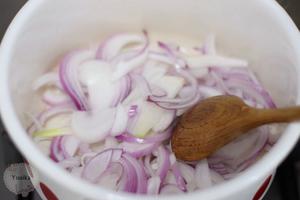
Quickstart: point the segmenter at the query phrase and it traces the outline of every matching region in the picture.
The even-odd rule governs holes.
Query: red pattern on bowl
[[[254,197],[253,196],[253,200],[260,200],[264,195],[266,191],[271,183],[272,177],[272,175],[268,177],[264,182],[256,193]]]
[[[47,199],[48,200],[58,200],[57,196],[44,184],[42,183],[40,183],[40,186],[42,191],[44,195]]]

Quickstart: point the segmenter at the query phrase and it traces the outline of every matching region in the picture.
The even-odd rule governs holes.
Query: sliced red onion
[[[273,146],[280,137],[281,135],[280,133],[284,132],[284,128],[286,127],[279,124],[277,125],[273,124],[269,126],[268,127],[269,130],[268,145],[265,147],[268,148],[271,146]]]
[[[232,173],[234,172],[234,169],[233,169],[224,162],[224,158],[220,158],[215,160],[213,158],[213,160],[209,158],[208,160],[209,166],[212,170],[214,170],[218,173],[222,175]],[[229,158],[228,161],[230,160]]]
[[[80,159],[77,157],[70,157],[72,158],[65,159],[59,162],[58,164],[65,169],[73,170],[71,169],[76,168],[80,167]]]
[[[128,160],[128,161],[133,167],[134,168],[137,175],[137,186],[136,193],[141,194],[143,194],[147,192],[147,180],[146,173],[144,169],[144,168],[139,161],[132,157],[128,154],[123,154],[123,158]]]
[[[113,68],[109,64],[102,61],[90,61],[85,63],[82,67],[86,69],[90,74],[86,74],[85,76],[90,79],[95,79],[87,83],[88,99],[90,106],[91,110],[101,110],[106,109],[109,107],[114,107],[118,105],[123,98],[125,98],[125,88],[127,91],[127,81],[126,77],[114,82],[110,79],[113,73]],[[92,70],[95,73],[91,73]]]
[[[229,68],[211,67],[210,66],[210,71],[213,71],[226,80],[232,78],[241,79],[245,81],[249,81],[252,82],[257,85],[261,85],[260,80],[259,82],[257,78],[254,74],[249,68],[243,68],[237,67]]]
[[[157,173],[161,179],[161,182],[163,182],[170,168],[170,156],[169,152],[164,148],[166,147],[160,146],[158,149],[158,157],[157,155],[158,162],[158,166]]]
[[[199,161],[197,165],[196,166],[195,176],[197,187],[200,189],[206,188],[212,186],[212,182],[210,174],[210,170],[206,159],[202,159],[204,160]]]
[[[174,194],[183,193],[183,191],[178,188],[177,185],[173,185],[169,184],[170,185],[166,185],[163,187],[162,188],[160,191],[160,194],[165,194],[163,195],[168,194]]]
[[[120,140],[120,141],[132,143],[137,143],[141,144],[146,143],[147,140],[146,140],[143,138],[136,137],[132,135],[127,133],[123,133],[123,134],[116,136],[116,139]],[[151,143],[153,142],[149,142],[147,143]]]
[[[123,134],[116,137],[118,140],[131,143],[147,144],[152,143],[160,143],[170,138],[172,132],[172,128],[170,127],[169,129],[164,132],[154,134],[154,135],[149,136],[145,138],[142,138],[136,137],[132,135],[127,133],[123,133]]]
[[[167,52],[167,54],[174,56],[172,57],[177,57],[176,53],[177,52],[173,50],[175,49],[171,47],[171,45],[165,43],[160,41],[157,42],[157,43],[159,47],[163,49],[163,50]]]
[[[39,78],[33,83],[33,90],[37,91],[38,90],[43,87],[48,86],[56,86],[56,87],[61,89],[62,87],[62,86],[59,81],[59,76],[54,72],[50,72],[43,75]]]
[[[231,160],[228,162],[232,162],[234,160],[239,160],[240,157],[244,157],[243,155],[248,153],[254,144],[255,144],[260,133],[256,133],[258,134],[254,134],[242,135],[244,136],[238,138],[231,143],[230,143],[226,145],[220,149],[214,154],[212,156],[210,159],[210,163],[214,164],[219,163],[222,159],[224,163],[224,161]],[[235,149],[239,149],[239,151],[235,151]]]
[[[195,169],[189,165],[181,162],[177,162],[178,167],[182,174],[182,175],[186,181],[187,182],[192,182],[195,178]]]
[[[153,84],[155,84],[155,82],[163,77],[168,71],[168,66],[164,63],[158,63],[154,61],[150,60],[151,61],[147,61],[143,68],[142,76],[152,85]]]
[[[173,59],[172,59],[167,55],[169,54],[157,52],[155,51],[151,51],[150,49],[149,54],[149,59],[154,60],[159,62],[164,63],[171,66],[175,64],[174,63]]]
[[[147,182],[147,194],[154,195],[160,194],[159,193],[160,186],[161,184],[161,180],[159,176],[152,176],[154,177],[150,177]]]
[[[186,183],[187,192],[188,191],[194,191],[196,187],[195,173],[195,169],[191,166],[187,164],[181,162],[177,162],[178,167]]]
[[[47,104],[51,106],[63,105],[70,104],[72,103],[69,97],[63,93],[62,93],[58,90],[46,90],[43,94],[42,100]]]
[[[153,85],[151,89],[152,91],[152,96],[157,97],[162,97],[160,98],[168,96],[168,94],[166,90],[158,86],[154,85]]]
[[[127,97],[122,103],[125,105],[137,104],[136,103],[136,101],[143,99],[147,100],[147,96],[151,95],[159,97],[165,96],[165,92],[160,89],[161,88],[153,87],[151,88],[148,81],[143,76],[135,74],[133,74],[130,76],[132,80],[131,91],[129,95]]]
[[[239,175],[238,173],[230,173],[232,174],[227,174],[223,175],[223,177],[225,181],[228,180],[232,179]]]
[[[98,154],[91,159],[89,161],[85,166],[82,173],[82,177],[92,182],[96,182],[101,176],[109,166],[111,162],[115,162],[119,159],[120,159],[122,154],[122,150],[120,149],[108,149]]]
[[[215,81],[218,88],[220,88],[221,91],[224,91],[225,94],[230,94],[230,92],[228,88],[225,84],[223,79],[217,75],[214,71],[210,71],[210,75],[212,79],[213,78]]]
[[[76,168],[77,167],[71,169],[71,174],[77,177],[81,178],[82,170],[83,172],[83,167],[78,167]]]
[[[231,168],[231,167],[224,164],[217,164],[219,165],[214,165],[210,166],[212,170],[214,170],[225,178],[225,175],[232,174],[233,174],[235,170]]]
[[[261,135],[258,137],[258,140],[255,145],[249,153],[246,160],[245,161],[240,163],[238,169],[237,167],[236,172],[240,172],[244,170],[250,166],[250,165],[254,163],[259,156],[264,150],[266,145],[267,145],[268,139],[268,132],[264,132],[259,134]],[[263,128],[262,126],[261,128]]]
[[[238,59],[225,57],[214,55],[202,55],[204,56],[191,57],[187,57],[186,59],[189,67],[192,68],[204,68],[216,66],[219,67],[247,67],[248,65],[247,61]]]
[[[140,90],[141,93],[141,97],[145,97],[151,94],[152,94],[152,90],[149,84],[149,83],[143,76],[139,75],[133,75],[131,76],[135,83]]]
[[[228,71],[229,70],[223,70],[219,68],[211,68],[211,72],[213,72],[219,76],[216,77],[222,77],[226,80],[223,83],[227,93],[231,93],[230,92],[227,88],[231,89],[234,88],[238,88],[245,93],[252,97],[261,104],[266,106],[267,107],[272,108],[276,108],[276,106],[272,99],[266,90],[263,89],[261,85],[257,79],[253,74],[253,73],[245,69],[245,70],[234,68]]]
[[[116,148],[119,144],[117,140],[113,137],[107,137],[105,140],[105,144],[104,145],[105,149]]]
[[[123,167],[124,168],[124,172],[120,181],[121,183],[120,189],[123,191],[127,192],[136,193],[137,191],[137,178],[138,180],[137,174],[134,167],[127,159],[121,158],[119,161]]]
[[[146,40],[145,39],[142,35],[130,34],[124,33],[120,33],[122,34],[116,34],[110,37],[103,42],[100,46],[96,54],[96,57],[99,59],[106,60],[110,60],[118,55],[122,49],[126,46],[130,44],[137,44],[142,43]]]
[[[86,153],[85,153],[81,155],[81,165],[84,166],[93,158],[99,153],[93,152],[88,152]]]
[[[33,133],[37,131],[42,129],[43,128],[43,124],[40,123],[39,119],[42,114],[41,112],[39,115],[35,116],[34,115],[30,113],[26,113],[29,118],[30,118],[32,122],[28,127],[26,130],[29,134],[29,135],[33,135]]]
[[[138,75],[132,75],[132,77],[135,81],[135,83],[138,87],[140,90],[141,96],[142,98],[146,97],[145,98],[150,95],[158,98],[159,97],[163,97],[167,96],[167,92],[165,90],[154,84],[150,85],[151,84],[144,76]]]
[[[194,91],[195,92],[193,87],[191,86],[184,86],[180,91],[178,95],[179,95],[179,97],[183,98],[187,98],[192,95],[194,95]]]
[[[110,165],[101,176],[97,181],[97,185],[101,185],[103,187],[116,191],[120,190],[120,182],[122,177],[124,173],[124,167],[118,162],[111,162]]]
[[[220,158],[216,161],[219,163],[224,163],[228,167],[221,169],[223,170],[217,169],[214,164],[214,169],[220,173],[230,170],[230,171],[227,173],[231,173],[234,171],[238,170],[240,167],[239,171],[240,171],[250,165],[254,158],[258,157],[257,156],[261,151],[267,143],[268,139],[268,132],[263,129],[267,127],[262,127],[254,131],[258,133],[250,133],[241,137],[237,139],[231,143],[225,146],[218,151],[212,156],[217,156]],[[228,169],[230,166],[233,170]],[[239,149],[239,151],[235,151],[235,149]],[[211,159],[209,162],[212,163]]]
[[[38,117],[38,119],[41,125],[45,125],[46,122],[50,119],[58,115],[59,115],[72,112],[74,109],[74,107],[70,104],[60,104],[62,105],[54,106],[43,112]]]
[[[87,112],[79,111],[73,113],[72,117],[71,126],[73,130],[75,135],[81,140],[88,143],[93,143],[101,141],[105,139],[112,127],[115,120],[115,117],[116,109],[108,109],[104,110],[91,112]],[[106,123],[101,123],[104,122]]]
[[[252,97],[261,104],[264,105],[269,108],[276,108],[276,106],[275,104],[268,93],[259,86],[250,83],[242,80],[237,80],[229,79],[231,80],[227,80],[225,84],[229,88],[233,87],[237,88],[241,88],[242,91]]]
[[[132,89],[132,81],[131,76],[127,75],[129,76],[125,76],[126,84],[127,87],[124,93],[124,96],[122,97],[120,102],[123,102],[124,99],[127,98],[127,97],[130,93]]]
[[[108,167],[111,161],[112,151],[109,150],[107,151],[102,152],[94,157],[88,162],[84,168],[82,175],[83,177],[84,178],[91,181],[91,182],[95,182],[98,180]]]
[[[131,120],[131,122],[128,127],[127,132],[128,132],[138,137],[139,137],[143,138],[152,133],[152,128],[158,123],[160,119],[156,116],[161,116],[165,111],[157,106],[153,103],[145,101],[141,99],[134,103],[137,104],[141,110],[139,110],[139,113],[135,120]]]
[[[137,115],[138,111],[138,106],[137,105],[133,105],[131,106],[130,107],[130,108],[128,112],[128,117],[131,118],[135,117]]]
[[[149,155],[156,149],[159,144],[153,143],[147,143],[145,144],[133,143],[124,142],[120,144],[120,148],[121,148],[126,152],[133,156],[133,157],[138,158]]]
[[[185,192],[187,191],[186,184],[186,183],[181,172],[177,163],[175,163],[174,165],[173,163],[172,170],[175,176],[177,185],[179,189]]]
[[[129,133],[128,132],[132,133],[132,131],[136,125],[140,117],[141,111],[140,113],[139,107],[140,109],[140,105],[133,105],[131,106],[130,107],[130,108],[128,112],[128,116],[127,127],[126,131],[123,133],[121,135],[125,133]],[[120,136],[119,134],[118,136]]]
[[[192,95],[182,99],[180,98],[171,99],[169,98],[159,98],[151,96],[150,96],[148,100],[149,100],[156,103],[159,106],[165,109],[177,109],[186,108],[192,106],[199,101],[199,97],[197,93],[198,87],[198,82],[196,78],[189,72],[181,69],[177,69],[178,73],[182,76],[190,83],[190,87],[192,88]]]
[[[86,97],[80,84],[78,76],[78,68],[83,62],[93,58],[94,54],[94,52],[89,50],[84,51],[78,50],[80,51],[75,51],[69,54],[64,58],[60,64],[59,71],[59,75],[60,81],[65,91],[70,97],[72,99],[78,110],[88,110],[89,108],[88,102]]]
[[[175,165],[177,161],[176,157],[174,153],[170,153],[169,159],[170,159],[170,164],[171,166]],[[167,148],[169,152],[171,152],[171,149],[170,144]]]
[[[150,164],[152,157],[152,155],[148,155],[144,157],[144,161],[143,162],[145,170],[147,177],[151,177],[155,175],[155,174],[151,166],[151,162]]]
[[[210,173],[213,185],[214,184],[218,184],[222,182],[224,182],[224,178],[219,174],[213,170],[210,170]]]
[[[220,95],[224,95],[225,94],[221,91],[217,89],[212,87],[204,86],[200,85],[202,86],[199,86],[198,90],[201,95],[202,93],[203,98],[207,98]]]
[[[186,63],[182,58],[178,56],[178,55],[177,47],[175,51],[174,48],[170,47],[172,46],[163,42],[159,41],[158,44],[158,46],[166,52],[168,56],[169,57],[173,60],[173,64],[174,66],[179,68],[184,67],[186,67]]]
[[[63,136],[61,142],[61,149],[63,154],[65,158],[69,158],[73,157],[76,153],[80,145],[81,141],[77,138],[73,136]]]
[[[177,184],[176,179],[176,178],[173,172],[169,170],[167,174],[163,184],[161,185],[170,184],[175,184],[176,185]]]
[[[81,155],[82,153],[82,155],[87,153],[91,153],[92,151],[88,143],[81,142],[81,144],[79,146],[79,151]]]
[[[175,111],[166,111],[163,115],[158,123],[159,124],[157,124],[151,129],[155,132],[162,132],[167,129],[171,125],[174,120],[176,115]]]
[[[171,99],[177,97],[180,91],[184,86],[186,84],[186,80],[181,76],[175,75],[167,75],[163,76],[151,84],[153,85],[152,88],[155,88],[158,92],[158,94],[155,94],[155,92],[152,92],[154,94],[153,96],[162,98]],[[152,91],[155,90],[153,89],[152,89]]]
[[[60,161],[64,160],[65,157],[64,156],[61,149],[61,143],[62,137],[55,137],[52,141],[50,149],[50,158],[56,162],[60,162]]]
[[[131,91],[129,95],[124,100],[122,103],[123,105],[130,106],[136,106],[137,104],[136,102],[140,99],[144,99],[146,98],[145,93],[145,91],[142,91],[141,87],[135,83],[135,80],[133,80],[132,90]]]
[[[131,56],[125,60],[124,59],[120,61],[115,61],[117,62],[116,67],[116,69],[112,76],[113,81],[114,80],[117,80],[126,75],[131,71],[140,66],[145,62],[148,56],[148,53],[149,39],[147,34],[145,34],[145,44],[142,49],[132,56]]]
[[[209,71],[209,69],[207,68],[192,68],[194,69],[189,69],[190,72],[198,79],[202,79],[206,76],[208,75]],[[200,84],[199,86],[201,86]]]
[[[127,110],[123,107],[125,106],[120,105],[117,107],[116,114],[116,115],[114,123],[112,127],[111,134],[112,136],[116,136],[120,135],[125,131],[127,127],[128,117]]]
[[[204,45],[202,49],[202,53],[206,55],[214,55],[218,54],[216,52],[215,37],[214,35],[210,35],[206,37],[204,43]]]
[[[104,61],[98,60],[90,59],[86,61],[80,64],[80,65],[78,68],[78,78],[80,83],[83,87],[83,89],[94,84],[96,84],[100,81],[105,80],[110,80],[109,77],[112,73],[112,68],[110,64],[110,63]]]
[[[118,86],[119,92],[116,93],[116,96],[114,100],[112,101],[111,106],[114,107],[123,102],[126,97],[130,94],[132,88],[131,77],[127,75],[127,76],[122,77],[118,82]]]
[[[226,165],[220,161],[220,163],[216,164],[209,164],[210,168],[218,173],[223,176],[224,179],[226,175],[233,174],[235,173],[235,170],[230,167],[231,166]]]
[[[200,95],[199,93],[197,94],[196,95],[192,101],[186,103],[180,104],[175,104],[175,105],[168,103],[157,103],[156,101],[156,105],[157,105],[161,108],[168,110],[172,110],[187,109],[195,105],[200,99]]]

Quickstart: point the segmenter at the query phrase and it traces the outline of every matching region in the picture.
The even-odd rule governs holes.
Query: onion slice
[[[73,130],[75,135],[81,140],[88,143],[93,143],[98,142],[104,140],[107,135],[109,135],[109,133],[112,127],[115,120],[115,117],[116,109],[104,109],[106,110],[92,112],[88,112],[78,111],[74,112],[72,116],[71,126]]]
[[[33,90],[37,91],[38,90],[44,87],[49,86],[56,86],[56,87],[61,89],[62,87],[62,86],[59,81],[59,76],[54,72],[50,72],[43,75],[39,78],[33,83]]]
[[[91,159],[89,161],[85,166],[82,172],[82,177],[92,182],[96,182],[101,176],[109,166],[112,161],[115,162],[121,158],[122,153],[123,153],[121,149],[108,149],[96,155]]]
[[[128,160],[128,161],[133,167],[134,168],[137,175],[137,186],[136,193],[142,194],[147,192],[147,179],[146,174],[144,168],[141,164],[141,162],[140,162],[133,157],[128,154],[124,154],[123,157],[124,159]]]
[[[170,138],[171,134],[171,127],[170,129],[165,131],[166,132],[157,133],[154,135],[143,138],[136,137],[130,134],[126,133],[124,133],[116,137],[116,139],[117,139],[124,142],[135,143],[143,144],[156,143],[160,143]]]
[[[116,70],[112,76],[113,81],[114,80],[117,80],[126,75],[131,71],[136,68],[143,64],[146,60],[148,56],[148,54],[149,40],[148,35],[145,31],[144,35],[145,39],[145,43],[143,47],[138,52],[127,58],[122,60],[118,60],[114,61],[117,62],[116,66]]]
[[[69,54],[64,58],[60,64],[59,71],[59,75],[60,81],[65,91],[70,97],[76,106],[78,110],[88,110],[89,108],[88,102],[81,85],[80,84],[78,76],[78,69],[80,65],[81,64],[85,61],[86,61],[92,58],[94,53],[90,50],[82,51],[78,50],[80,51],[75,51]]]
[[[211,179],[209,167],[206,159],[202,159],[196,166],[196,170],[195,173],[196,183],[198,187],[198,188],[203,189],[201,188],[206,188],[212,186],[212,181]]]
[[[103,42],[100,46],[96,54],[96,56],[98,59],[105,60],[110,60],[118,55],[121,50],[126,46],[130,44],[139,43],[143,43],[144,41],[144,37],[140,35],[123,33],[119,33],[121,34],[116,34],[110,37]]]
[[[160,187],[161,183],[161,181],[160,177],[156,176],[152,177],[150,177],[147,182],[147,194],[157,195],[159,192]]]

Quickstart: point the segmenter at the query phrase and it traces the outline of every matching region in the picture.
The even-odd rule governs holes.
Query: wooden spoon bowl
[[[225,95],[210,98],[203,100],[187,112],[181,117],[174,130],[171,140],[172,149],[178,159],[189,161],[196,161],[204,158],[210,155],[220,148],[229,143],[236,138],[252,129],[265,124],[277,122],[289,122],[300,118],[300,107],[296,107],[280,109],[258,109],[250,107],[244,103],[241,99],[235,96]]]

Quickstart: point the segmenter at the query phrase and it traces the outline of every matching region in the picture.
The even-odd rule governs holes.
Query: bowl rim
[[[288,125],[282,136],[272,149],[257,162],[239,176],[226,182],[207,189],[193,192],[182,195],[156,196],[139,195],[120,192],[114,192],[105,188],[101,188],[81,180],[67,173],[48,158],[35,146],[32,140],[28,137],[17,116],[10,95],[8,82],[9,64],[12,54],[14,45],[17,37],[18,37],[23,26],[33,13],[48,0],[40,0],[34,1],[32,0],[27,2],[23,8],[18,13],[10,25],[2,41],[0,51],[0,106],[1,116],[5,126],[8,131],[10,137],[19,150],[28,160],[35,167],[52,181],[70,190],[87,197],[92,198],[96,198],[100,196],[104,199],[113,199],[126,200],[130,199],[137,200],[141,198],[148,200],[158,199],[171,200],[180,200],[183,198],[197,199],[201,198],[206,199],[217,199],[216,195],[224,198],[251,186],[255,183],[262,180],[272,173],[288,154],[292,149],[296,143],[299,137],[300,123],[295,123]],[[297,59],[300,64],[300,36],[297,28],[293,21],[279,4],[273,0],[261,0],[260,4],[270,11],[274,12],[274,15],[284,30],[294,42],[293,47],[299,55]],[[300,65],[297,69],[297,88],[300,91]],[[300,93],[299,91],[295,103],[300,104]]]

